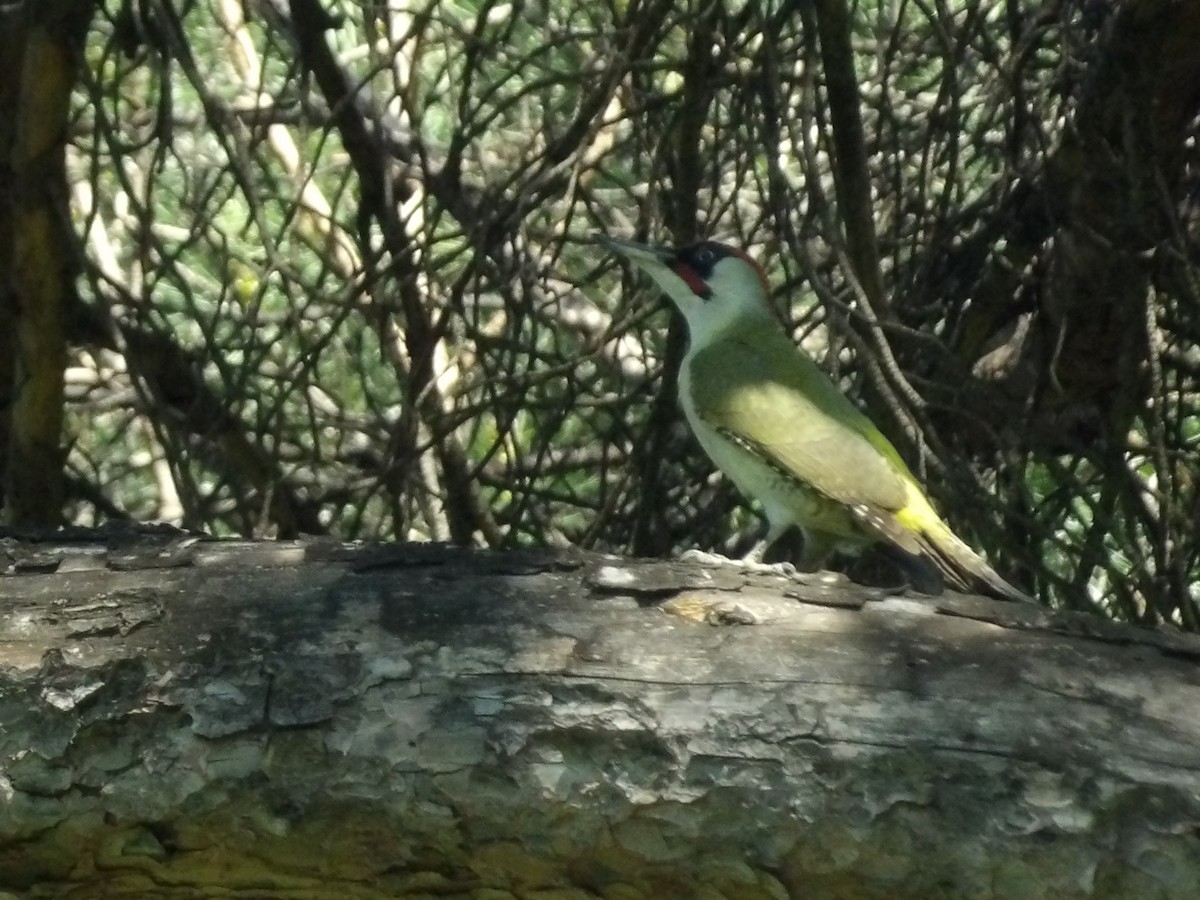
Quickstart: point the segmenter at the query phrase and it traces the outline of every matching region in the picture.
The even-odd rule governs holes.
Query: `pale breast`
[[[743,494],[760,502],[773,531],[780,532],[789,525],[795,524],[805,529],[819,531],[853,541],[862,539],[861,532],[844,506],[830,500],[812,489],[805,483],[783,471],[761,455],[711,427],[699,416],[691,399],[687,361],[680,371],[679,399],[690,426],[706,453],[717,467],[730,478]]]

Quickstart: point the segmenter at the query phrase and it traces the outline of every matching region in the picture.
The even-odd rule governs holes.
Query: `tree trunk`
[[[62,522],[65,451],[62,446],[67,310],[75,297],[74,260],[64,249],[72,246],[73,234],[68,206],[65,149],[77,63],[96,3],[56,0],[36,4],[0,3],[0,518],[11,524],[47,526]]]
[[[42,897],[600,897],[873,898],[1194,897],[1200,880],[1200,639],[953,594],[937,599],[892,596],[825,576],[782,577],[581,555],[479,553],[429,545],[355,549],[334,543],[262,544],[203,542],[174,534],[109,533],[107,544],[4,542],[0,552],[0,733],[0,889]]]

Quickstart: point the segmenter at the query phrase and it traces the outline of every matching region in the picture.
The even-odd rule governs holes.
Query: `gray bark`
[[[350,548],[339,545],[213,543],[142,535],[128,541],[0,546],[0,702],[0,891],[31,897],[533,897],[878,898],[1196,897],[1200,873],[1200,639],[952,594],[936,599],[890,596],[821,575],[790,579],[685,565],[546,553],[503,555],[425,546]]]

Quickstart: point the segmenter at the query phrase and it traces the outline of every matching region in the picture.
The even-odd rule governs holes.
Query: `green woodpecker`
[[[683,315],[691,339],[679,373],[679,398],[689,424],[706,453],[743,493],[760,501],[768,521],[767,547],[795,525],[805,537],[801,568],[816,569],[836,550],[854,553],[879,542],[905,565],[918,589],[938,593],[943,582],[961,591],[978,590],[1003,599],[1029,601],[956,536],[936,513],[916,479],[888,439],[841,393],[830,378],[794,343],[771,314],[765,273],[745,252],[708,240],[675,251],[600,236],[599,241],[649,274]],[[940,577],[930,578],[930,564]]]

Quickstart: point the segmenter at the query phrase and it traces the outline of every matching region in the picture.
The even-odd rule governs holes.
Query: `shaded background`
[[[653,556],[693,547],[743,553],[763,531],[758,519],[708,463],[683,424],[673,392],[684,336],[649,285],[633,279],[589,242],[594,231],[676,243],[711,236],[747,246],[770,274],[782,320],[904,452],[953,526],[1007,574],[1057,604],[1197,628],[1197,461],[1200,300],[1200,5],[1188,0],[1022,2],[532,3],[179,0],[33,1],[0,6],[0,448],[5,522],[23,528],[158,519],[223,535],[416,539],[498,547],[564,544]]]

